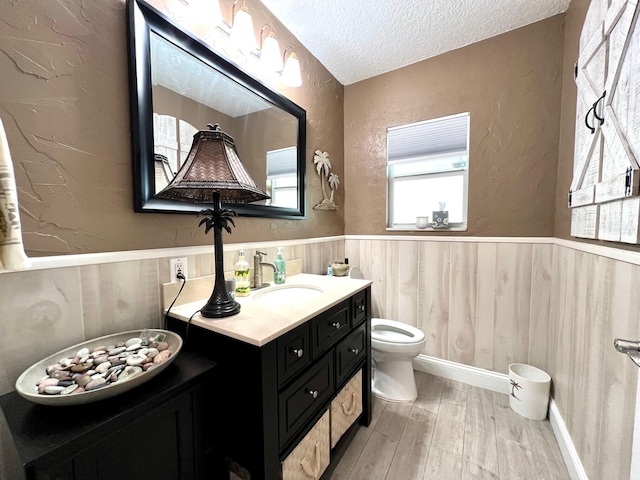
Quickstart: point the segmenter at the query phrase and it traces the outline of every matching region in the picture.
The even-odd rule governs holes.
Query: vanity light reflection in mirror
[[[233,137],[245,168],[258,185],[272,197],[258,204],[297,209],[297,118],[264,100],[229,78],[214,71],[206,64],[153,32],[150,36],[155,172],[155,194],[163,189],[171,180],[186,158],[190,150],[194,134],[210,123],[218,123],[223,131]]]

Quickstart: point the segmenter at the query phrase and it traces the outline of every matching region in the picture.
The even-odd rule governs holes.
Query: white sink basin
[[[284,303],[297,303],[306,301],[317,297],[325,293],[321,288],[309,285],[277,285],[264,290],[255,292],[252,296],[254,302],[276,305]]]

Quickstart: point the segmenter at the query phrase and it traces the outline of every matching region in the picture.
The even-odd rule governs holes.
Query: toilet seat
[[[424,332],[410,325],[393,320],[376,318],[372,318],[371,329],[371,339],[388,344],[407,345],[424,342],[425,338]]]

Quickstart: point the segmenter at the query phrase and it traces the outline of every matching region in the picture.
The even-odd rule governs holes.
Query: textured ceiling
[[[343,85],[348,85],[535,22],[565,12],[571,0],[349,0],[260,0]]]

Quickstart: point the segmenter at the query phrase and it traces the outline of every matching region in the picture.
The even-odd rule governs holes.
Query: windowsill
[[[467,226],[459,226],[457,227],[453,227],[445,229],[435,229],[430,227],[421,229],[414,227],[396,227],[392,228],[388,227],[387,226],[386,231],[397,232],[427,232],[432,233],[457,232],[467,232]]]

